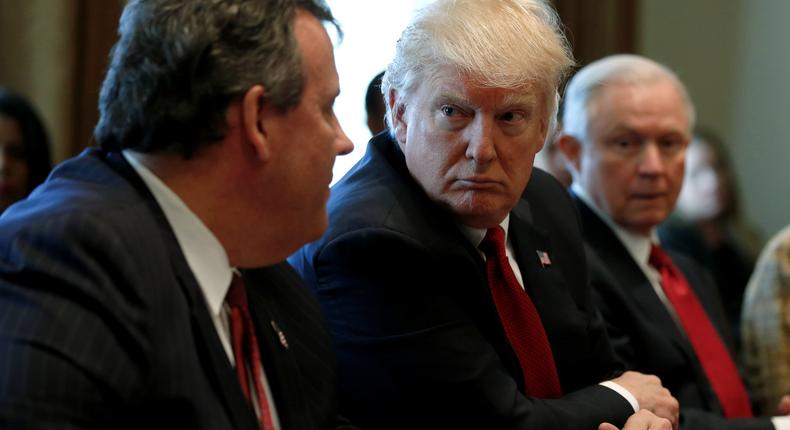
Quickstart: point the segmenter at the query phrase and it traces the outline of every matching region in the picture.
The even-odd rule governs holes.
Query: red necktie
[[[230,307],[230,320],[232,343],[236,364],[236,372],[242,389],[247,400],[252,402],[248,381],[252,379],[259,412],[260,427],[265,430],[274,430],[269,403],[264,389],[262,385],[262,376],[263,372],[257,340],[255,335],[247,301],[246,291],[241,276],[234,274],[231,284],[226,297],[226,301]]]
[[[668,256],[660,247],[652,245],[649,263],[661,273],[661,285],[667,297],[673,306],[683,328],[724,411],[724,416],[728,418],[753,417],[747,393],[736,367],[722,340],[693,291],[689,287],[687,281]]]
[[[500,226],[488,229],[485,237],[479,246],[486,256],[486,262],[489,285],[501,321],[508,339],[518,358],[524,376],[527,395],[540,398],[559,398],[562,394],[558,376],[550,345],[539,315],[531,299],[518,282],[509,263],[505,250],[505,241],[504,232]]]

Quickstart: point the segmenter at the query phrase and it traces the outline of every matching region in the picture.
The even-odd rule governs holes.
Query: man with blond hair
[[[330,323],[340,365],[341,406],[363,428],[595,429],[604,421],[620,426],[640,407],[674,420],[677,404],[655,377],[620,371],[588,290],[580,233],[571,203],[563,188],[544,172],[531,169],[534,157],[551,131],[557,103],[557,88],[573,61],[555,13],[543,0],[439,1],[422,10],[402,34],[396,53],[382,80],[390,134],[381,134],[370,141],[366,155],[334,188],[329,203],[330,227],[324,236],[289,259],[317,294]],[[643,410],[625,428],[669,428],[670,423]]]

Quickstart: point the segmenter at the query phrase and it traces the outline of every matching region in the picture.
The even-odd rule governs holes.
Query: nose
[[[336,127],[336,132],[335,147],[337,155],[346,155],[353,151],[354,147],[353,143],[345,133],[338,121],[335,119]]]
[[[657,144],[654,142],[649,142],[645,145],[639,165],[639,171],[641,174],[652,175],[657,175],[663,173],[665,169],[665,164],[664,159]]]
[[[466,135],[467,144],[466,157],[474,160],[479,164],[484,164],[496,158],[496,153],[493,136],[493,120],[485,118],[482,114],[473,120],[472,124],[468,127]]]

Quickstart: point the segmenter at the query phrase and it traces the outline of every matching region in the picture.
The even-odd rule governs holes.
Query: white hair
[[[574,63],[568,42],[560,28],[560,22],[554,10],[543,0],[438,0],[419,12],[402,34],[397,44],[395,57],[387,69],[382,81],[382,92],[386,100],[391,90],[396,92],[396,106],[400,104],[415,91],[419,83],[431,79],[442,66],[454,66],[459,72],[471,77],[481,86],[496,88],[525,88],[529,86],[546,92],[549,105],[547,123],[553,125],[557,106],[557,89]],[[391,106],[386,102],[387,108],[386,122],[392,127],[394,120]]]
[[[569,82],[565,91],[562,120],[563,132],[583,141],[582,137],[586,136],[591,104],[602,94],[604,88],[616,85],[643,85],[663,79],[673,83],[682,97],[686,105],[689,122],[689,130],[693,129],[695,118],[695,109],[684,85],[673,71],[665,66],[647,58],[636,55],[626,54],[619,54],[606,57],[591,63],[577,72]]]

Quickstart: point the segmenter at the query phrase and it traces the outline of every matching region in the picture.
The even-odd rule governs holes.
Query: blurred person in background
[[[790,224],[772,238],[761,254],[746,288],[741,323],[743,353],[747,378],[751,384],[753,396],[759,408],[766,413],[790,413],[790,399],[787,395],[790,391]]]
[[[741,211],[734,171],[730,158],[721,139],[711,132],[698,130],[687,150],[685,177],[674,214],[659,228],[658,233],[662,243],[667,248],[689,255],[711,272],[720,291],[726,315],[736,339],[736,348],[739,343],[739,322],[744,290],[749,279],[760,244],[759,236],[753,227],[746,222]]]
[[[370,82],[366,91],[365,104],[367,119],[367,125],[372,135],[375,135],[387,128],[384,118],[386,112],[386,108],[382,94],[381,89],[382,78],[384,74],[384,70],[375,76]]]
[[[5,88],[0,87],[0,212],[4,211],[10,205],[24,198],[45,179],[51,168],[50,148],[47,133],[39,117],[33,108],[25,99]]]

